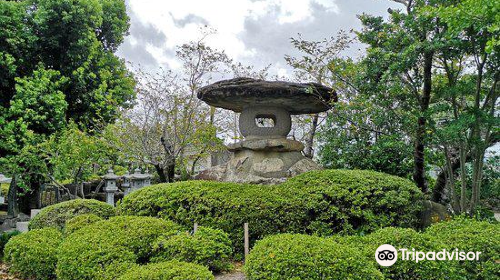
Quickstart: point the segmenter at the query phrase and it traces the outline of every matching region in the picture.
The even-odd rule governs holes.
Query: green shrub
[[[4,259],[10,266],[11,272],[16,273],[25,278],[33,278],[38,280],[55,279],[55,271],[57,259],[57,249],[62,239],[62,234],[58,230],[51,228],[33,230],[23,234],[12,237],[5,246],[4,255]]]
[[[245,271],[249,280],[270,280],[277,279],[298,280],[345,279],[355,280],[356,279],[383,279],[382,274],[355,248],[340,244],[324,238],[313,236],[294,234],[282,234],[267,237],[262,240],[258,241],[252,250],[245,264]]]
[[[157,262],[175,260],[195,263],[208,266],[211,271],[217,272],[231,269],[230,258],[232,251],[231,242],[227,234],[221,230],[204,227],[199,227],[197,231],[192,236],[189,232],[180,233],[174,236],[163,236],[159,238],[153,247],[155,251],[152,261]]]
[[[76,216],[83,214],[94,214],[102,218],[108,218],[115,215],[115,208],[103,202],[91,199],[76,199],[74,200],[66,201],[43,208],[30,222],[29,227],[31,229],[35,229],[47,227],[53,227],[61,230],[64,228],[66,221]]]
[[[118,280],[212,280],[215,278],[206,267],[191,263],[172,261],[169,262],[153,263],[135,268],[131,269],[121,276]]]
[[[380,228],[389,226],[410,227],[417,227],[419,223],[418,216],[423,206],[423,195],[413,182],[406,179],[374,171],[358,170],[322,170],[301,174],[286,181],[281,189],[282,193],[292,190],[301,190],[299,200],[301,196],[314,197],[314,206],[309,209],[312,222],[309,226],[310,230],[329,234],[336,233],[368,233]]]
[[[179,226],[172,222],[150,217],[139,217],[117,216],[106,220],[98,221],[68,235],[60,247],[57,266],[57,276],[59,280],[75,280],[114,279],[119,271],[123,271],[122,267],[132,267],[136,264],[147,263],[152,253],[152,245],[159,236],[168,234],[175,235],[179,230]]]
[[[440,240],[444,243],[443,247],[449,250],[453,250],[458,249],[459,251],[472,252],[480,252],[479,261],[464,261],[460,263],[467,271],[468,275],[467,279],[479,279],[483,280],[492,279],[500,279],[500,246],[500,223],[492,223],[465,218],[458,218],[450,221],[437,223],[426,229],[425,234],[433,238]]]
[[[441,251],[445,248],[444,244],[435,238],[419,233],[412,229],[395,228],[389,227],[377,231],[364,237],[360,237],[361,242],[355,243],[370,261],[374,265],[382,272],[387,279],[400,280],[427,279],[425,280],[460,279],[464,279],[464,272],[455,261],[441,261],[425,260],[417,262],[410,260],[402,260],[401,251],[398,251],[398,259],[392,266],[386,267],[380,266],[376,263],[375,256],[376,249],[381,245],[385,244],[389,244],[393,246],[398,250],[404,248],[417,251],[427,252],[432,251],[436,252]],[[344,243],[340,239],[339,243]]]
[[[11,238],[20,234],[22,233],[20,232],[16,230],[17,231],[5,232],[1,233],[0,236],[0,258],[3,258],[3,254],[4,248],[7,243]]]
[[[102,218],[94,214],[83,214],[78,216],[77,216],[70,219],[66,221],[65,228],[65,234],[67,235],[72,233],[86,226],[102,220],[104,220]]]
[[[150,186],[134,192],[124,198],[118,209],[120,214],[164,217],[187,227],[192,227],[194,222],[215,228],[219,228],[228,233],[234,245],[236,252],[241,254],[243,247],[243,224],[248,221],[251,242],[261,239],[265,236],[280,233],[316,233],[322,235],[327,235],[337,232],[347,233],[368,232],[387,226],[415,226],[418,222],[417,217],[420,209],[421,192],[412,182],[401,178],[371,171],[325,170],[306,173],[293,178],[281,185],[273,186],[250,185],[222,182],[190,181]]]

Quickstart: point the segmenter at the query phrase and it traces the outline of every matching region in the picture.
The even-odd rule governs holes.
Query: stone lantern
[[[213,167],[200,173],[198,179],[269,184],[280,183],[288,178],[304,172],[321,168],[317,163],[306,157],[301,153],[305,146],[301,142],[286,138],[291,129],[291,115],[312,114],[323,112],[331,108],[332,101],[336,101],[336,94],[332,89],[316,83],[308,83],[304,84],[275,81],[266,81],[247,78],[238,78],[227,80],[223,80],[202,88],[198,92],[198,98],[212,106],[231,110],[240,114],[239,121],[239,129],[244,138],[241,142],[228,145],[228,150],[233,153],[231,160],[225,164]]]
[[[145,186],[150,185],[151,175],[150,176],[147,172],[144,174],[142,174],[139,168],[136,168],[134,172],[131,176],[131,191],[134,191],[139,189]]]
[[[113,170],[109,169],[107,174],[102,177],[105,181],[105,185],[104,190],[106,193],[106,202],[111,205],[114,206],[114,198],[115,194],[118,190],[117,183],[117,181],[120,177],[114,174]]]
[[[0,173],[0,185],[4,183],[9,184],[10,184],[12,179],[10,178],[5,177],[4,175]],[[2,195],[2,191],[0,187],[0,204],[6,203],[5,202],[5,198],[3,194]]]
[[[130,193],[131,189],[131,176],[128,170],[127,171],[123,177],[123,184],[122,182],[121,186],[124,192],[124,195],[128,195]]]

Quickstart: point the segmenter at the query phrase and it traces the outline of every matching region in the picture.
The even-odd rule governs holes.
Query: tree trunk
[[[425,177],[425,143],[426,125],[427,121],[426,117],[426,113],[429,107],[432,85],[432,70],[433,52],[425,52],[424,54],[423,85],[422,94],[419,100],[420,106],[420,115],[418,119],[414,148],[414,171],[413,178],[416,184],[425,194],[429,191]]]
[[[314,155],[313,145],[314,143],[314,139],[316,132],[318,124],[319,115],[314,113],[312,121],[311,130],[306,141],[306,145],[304,153],[306,157],[310,158],[312,159]]]
[[[164,183],[168,182],[167,177],[166,178],[164,170],[160,165],[156,164],[154,166],[157,173],[159,177],[160,183]]]
[[[175,163],[168,165],[166,169],[167,173],[168,182],[172,183],[173,182],[175,181]]]
[[[424,142],[425,134],[426,121],[425,117],[419,117],[418,122],[418,126],[415,139],[414,150],[414,168],[413,179],[418,187],[425,193],[428,191],[426,182],[425,177],[425,158],[424,154],[425,150],[425,146]]]
[[[18,190],[17,183],[17,175],[14,175],[10,184],[7,197],[8,201],[8,216],[14,217],[18,215],[19,212],[17,198],[17,188]]]

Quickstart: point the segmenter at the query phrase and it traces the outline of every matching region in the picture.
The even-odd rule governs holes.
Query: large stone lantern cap
[[[283,108],[293,115],[306,114],[311,114],[326,111],[331,108],[331,102],[337,100],[337,96],[334,90],[317,83],[297,83],[278,81],[267,81],[249,78],[234,78],[236,79],[223,80],[201,88],[198,91],[198,98],[212,106],[239,112],[246,108],[263,106]]]

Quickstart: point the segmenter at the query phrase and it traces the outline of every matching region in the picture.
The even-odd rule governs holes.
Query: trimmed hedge
[[[84,214],[94,214],[105,219],[115,215],[115,208],[103,202],[91,199],[76,199],[74,200],[66,201],[43,208],[30,222],[29,227],[31,229],[36,229],[48,227],[53,227],[63,231],[66,221],[76,216]]]
[[[143,266],[141,266],[131,269],[121,276],[118,280],[212,280],[215,278],[206,267],[197,264],[175,261],[170,261],[168,262],[154,263]]]
[[[324,235],[341,232],[347,234],[361,232],[370,232],[383,227],[390,226],[412,227],[417,225],[423,196],[419,189],[409,180],[373,171],[347,170],[324,170],[305,173],[290,179],[281,185],[273,186],[249,185],[223,182],[201,181],[190,181],[157,185],[140,189],[125,197],[118,207],[119,214],[164,217],[191,228],[194,222],[215,228],[220,228],[229,234],[238,253],[242,253],[243,243],[243,224],[248,221],[251,241],[259,240],[268,235],[287,232],[292,233],[312,233]]]
[[[119,274],[124,272],[123,268],[134,267],[136,263],[147,263],[152,253],[152,245],[159,236],[168,234],[175,235],[179,230],[179,226],[172,222],[150,217],[136,217],[118,216],[91,224],[67,236],[61,246],[58,254],[57,271],[58,280],[72,280],[115,279]]]
[[[493,279],[500,279],[500,246],[500,223],[491,223],[484,221],[479,221],[468,218],[458,218],[450,221],[437,223],[426,229],[425,234],[430,237],[443,241],[444,247],[448,250],[453,250],[458,249],[459,251],[472,252],[480,252],[479,261],[464,261],[460,263],[467,270],[467,279],[478,279],[482,280]]]
[[[230,256],[232,255],[231,242],[227,234],[221,230],[204,227],[199,227],[193,235],[187,232],[182,233],[172,236],[169,235],[160,237],[153,246],[154,252],[153,262],[157,262],[175,260],[195,263],[208,266],[210,270],[215,272],[231,270]]]
[[[0,258],[3,258],[3,254],[5,246],[9,240],[13,237],[18,235],[22,233],[16,230],[15,231],[7,232],[2,232],[0,235]]]
[[[281,279],[304,280],[333,279],[343,280],[346,279],[354,280],[377,279],[383,279],[382,274],[355,248],[333,242],[331,240],[319,237],[297,234],[281,234],[270,236],[258,241],[252,250],[245,264],[245,272],[249,280],[266,280]]]
[[[418,251],[427,252],[432,251],[437,252],[443,250],[445,247],[444,243],[433,237],[421,234],[412,229],[395,228],[389,227],[377,231],[364,237],[359,238],[361,242],[355,242],[353,246],[358,246],[359,250],[364,252],[365,255],[374,266],[378,267],[387,279],[400,280],[426,279],[431,280],[454,279],[466,279],[464,271],[456,261],[439,261],[425,260],[417,262],[409,260],[402,260],[402,253],[398,251],[398,259],[392,266],[386,267],[379,266],[376,261],[374,256],[377,248],[383,244],[389,244],[393,246],[397,249],[405,248],[412,252],[412,248]],[[347,243],[353,244],[347,237]],[[343,243],[340,239],[339,242]]]
[[[65,228],[65,234],[67,235],[72,233],[86,226],[102,220],[104,220],[102,218],[94,214],[83,214],[78,216],[77,216],[70,219],[66,221]]]
[[[4,259],[10,266],[10,272],[17,273],[24,278],[33,278],[38,280],[55,279],[55,273],[57,258],[57,249],[62,240],[62,236],[61,232],[53,228],[40,229],[33,230],[23,234],[12,237],[5,246],[4,255]]]

